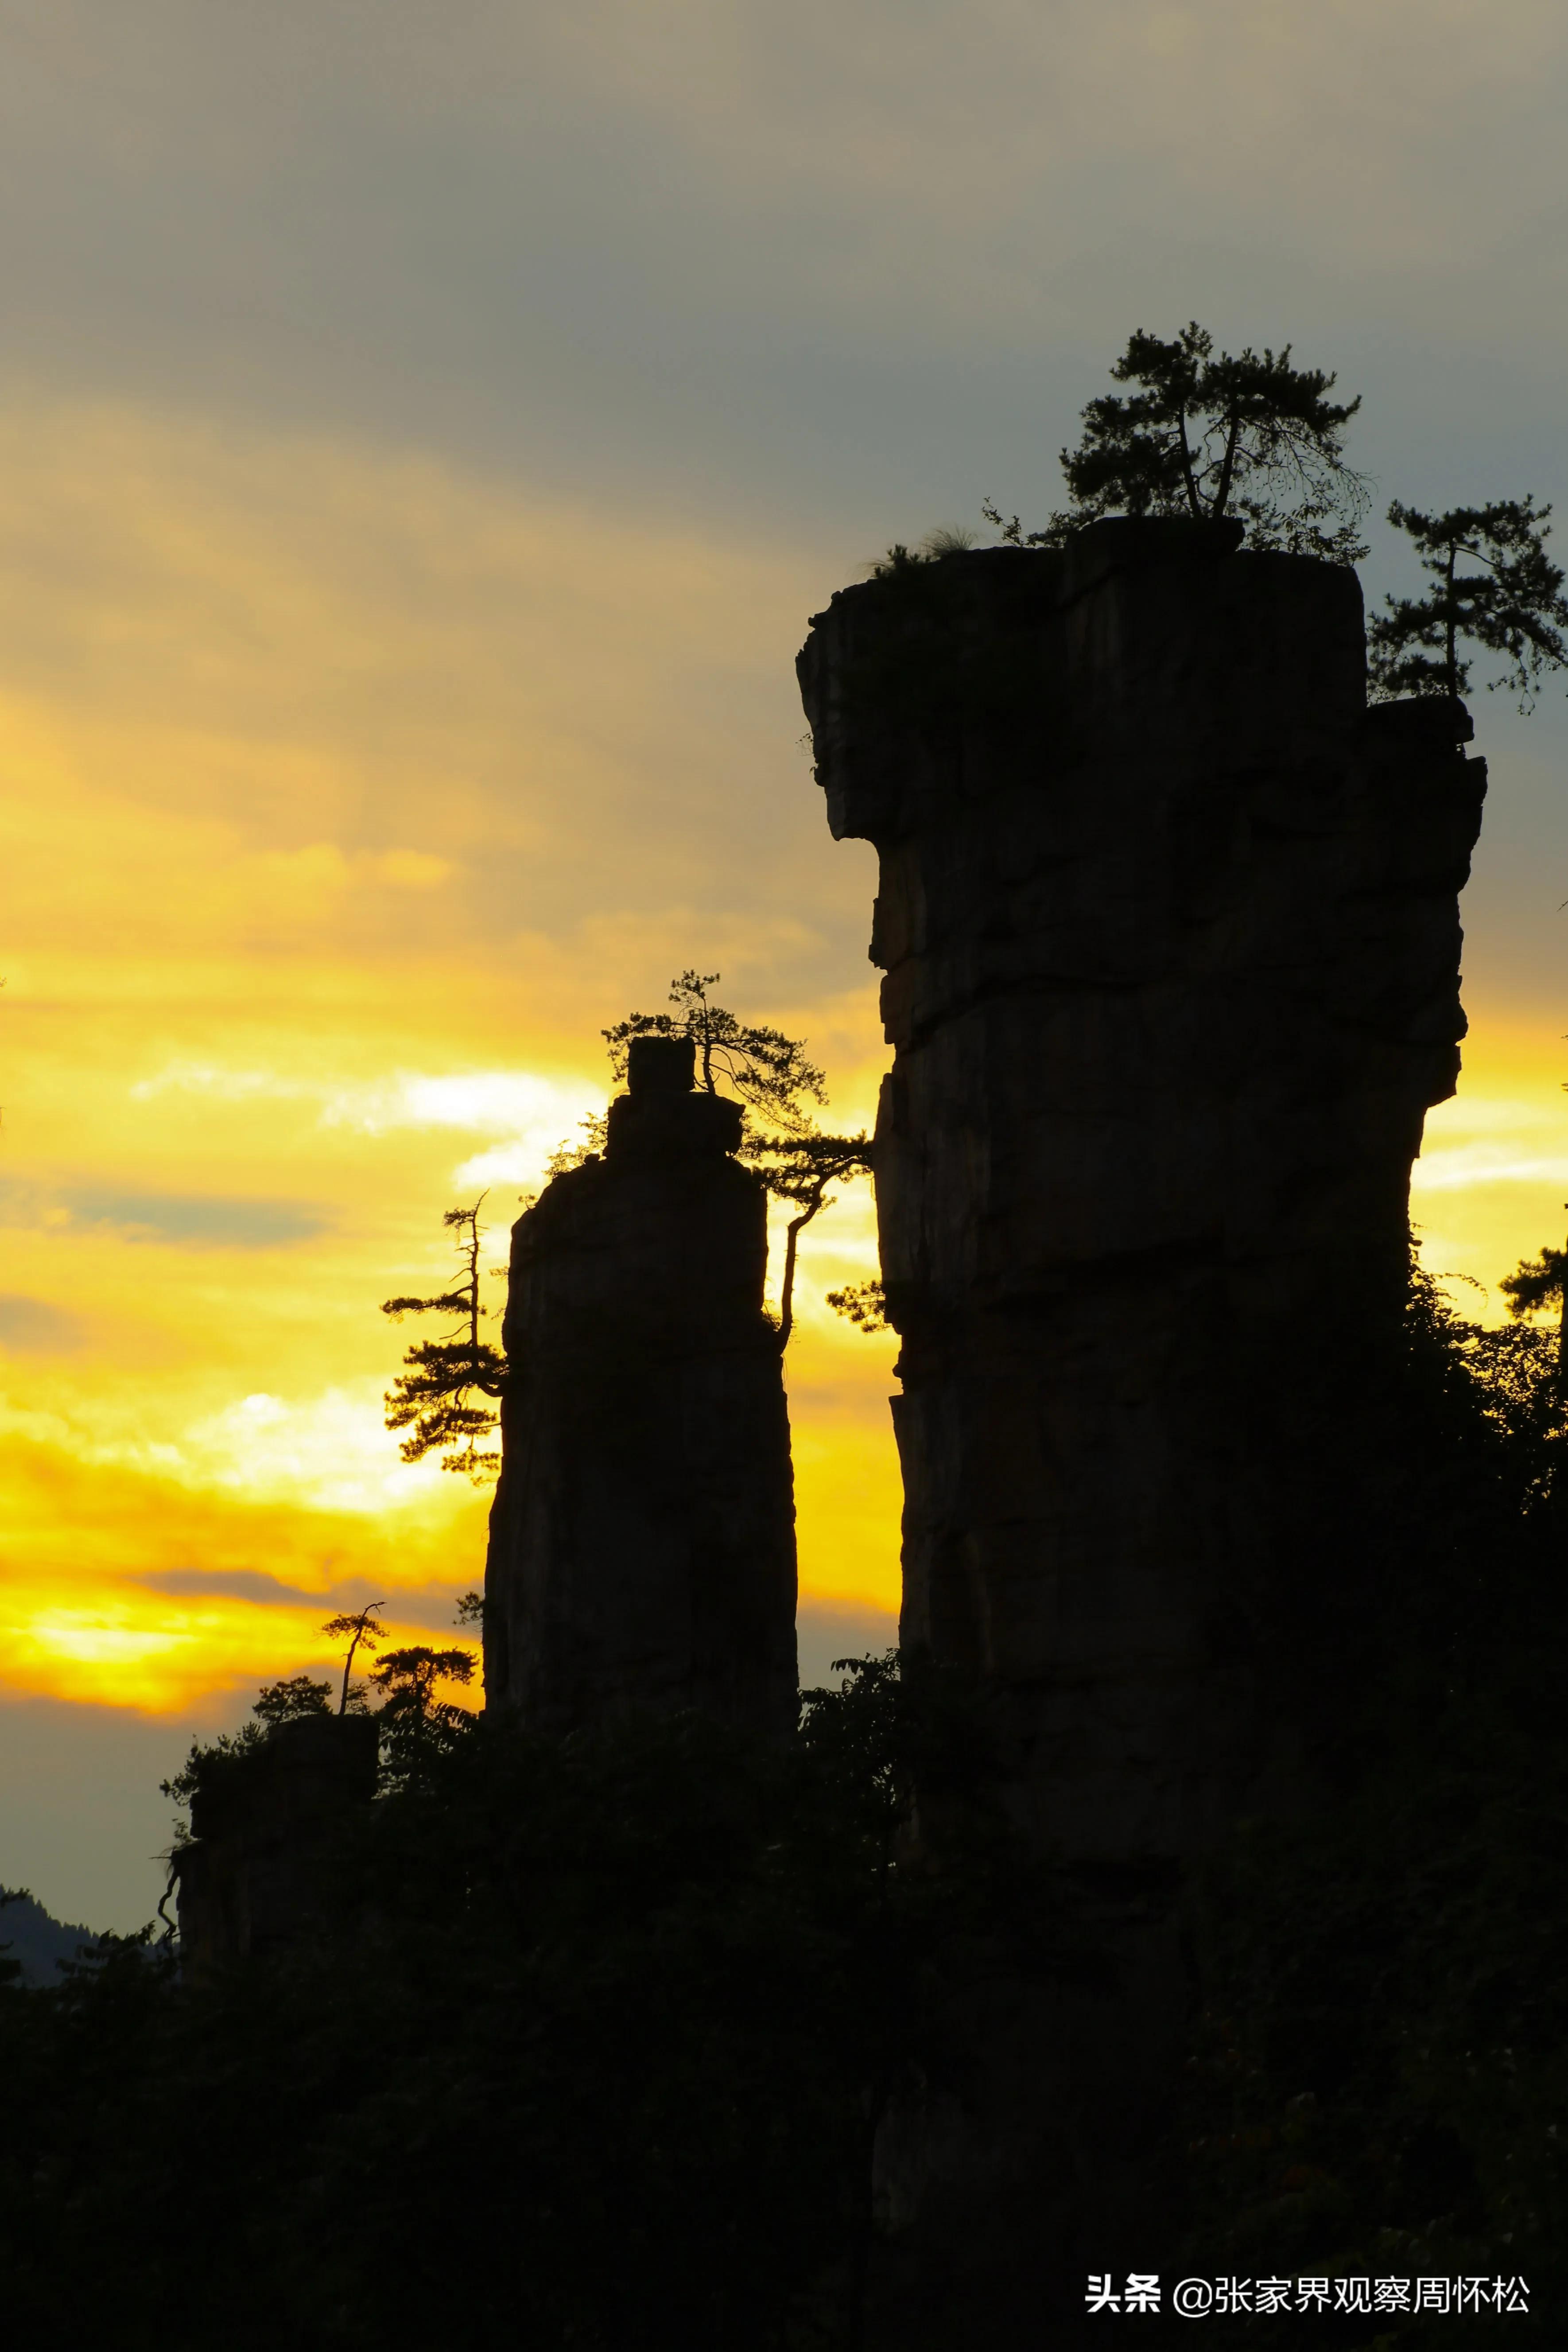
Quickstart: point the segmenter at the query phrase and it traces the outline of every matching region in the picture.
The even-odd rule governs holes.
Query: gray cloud
[[[185,1247],[270,1248],[307,1241],[329,1228],[330,1213],[315,1206],[286,1201],[197,1194],[187,1195],[78,1186],[46,1191],[42,1187],[0,1183],[0,1223],[37,1228],[53,1219],[56,1232],[110,1231],[128,1241]]]
[[[501,0],[322,0],[320,6],[217,11],[197,0],[66,0],[27,12],[0,96],[0,367],[14,382],[434,451],[622,514],[675,511],[820,548],[824,592],[886,543],[943,520],[974,522],[985,494],[1032,518],[1058,501],[1056,453],[1133,325],[1170,331],[1196,313],[1228,342],[1288,341],[1366,397],[1354,446],[1385,497],[1565,496],[1559,390],[1568,353],[1568,250],[1556,163],[1568,101],[1568,20],[1543,0],[1364,0],[1364,5],[1260,11],[1248,0],[1061,0],[1047,10],[1002,0],[869,0],[851,16],[820,0],[781,13],[764,0],[589,0],[567,12]],[[1395,553],[1380,540],[1371,571],[1379,591]]]
[[[455,1622],[457,1586],[443,1584],[395,1590],[367,1578],[349,1579],[319,1591],[280,1582],[262,1570],[207,1570],[193,1567],[143,1572],[131,1580],[143,1589],[180,1598],[239,1600],[263,1606],[291,1607],[305,1606],[319,1610],[322,1618],[364,1609],[372,1600],[384,1601],[383,1617],[391,1629],[412,1623],[442,1626]]]
[[[329,1615],[342,1606],[362,1607],[365,1603],[357,1598],[346,1602],[336,1591],[314,1592],[281,1582],[263,1571],[190,1568],[147,1571],[132,1580],[142,1588],[177,1597],[238,1599],[271,1607],[316,1602]]]
[[[87,1330],[83,1318],[68,1309],[21,1294],[0,1294],[0,1349],[17,1355],[58,1355],[77,1352],[86,1343]]]
[[[700,626],[620,697],[570,673],[560,728],[609,738],[632,808],[644,741],[684,739],[685,798],[664,829],[528,784],[488,744],[464,744],[464,713],[484,703],[455,661],[450,696],[427,683],[444,653],[421,595],[424,651],[402,650],[408,691],[387,690],[388,732],[463,774],[486,845],[460,878],[472,935],[488,940],[630,902],[689,907],[691,933],[710,936],[738,898],[805,904],[829,943],[769,953],[789,980],[856,970],[868,892],[848,850],[829,857],[810,789],[772,752],[799,732],[787,661],[808,609],[894,538],[977,518],[986,494],[1033,520],[1058,502],[1056,454],[1133,325],[1169,331],[1196,313],[1229,343],[1286,341],[1364,397],[1352,447],[1379,492],[1422,504],[1533,492],[1568,507],[1560,415],[1568,327],[1559,157],[1568,100],[1568,19],[1543,0],[1388,0],[1261,11],[1249,0],[868,0],[857,9],[749,0],[587,0],[567,11],[514,0],[320,0],[245,11],[192,0],[62,0],[15,11],[0,105],[0,392],[133,404],[189,424],[187,467],[198,478],[210,424],[259,426],[275,445],[410,450],[618,521],[698,520],[715,545],[782,547],[803,583],[798,618],[768,616],[766,677],[726,676]],[[1471,989],[1548,996],[1567,983],[1560,879],[1568,864],[1568,711],[1554,695],[1529,728],[1483,698],[1486,742],[1511,790],[1494,794],[1469,913]],[[116,648],[132,670],[145,652],[124,615],[152,603],[143,552],[50,513],[18,537],[5,674],[84,694]],[[238,609],[232,663],[193,663],[184,708],[224,728],[256,616]],[[423,766],[416,793],[383,775],[333,823],[417,826],[430,804]],[[57,571],[88,549],[103,614],[39,646],[30,612],[74,613]],[[320,727],[300,672],[257,664],[270,703],[251,728]],[[521,685],[561,672],[559,647],[496,592]],[[145,1206],[128,1229],[199,1245],[221,1213]],[[1407,553],[1375,529],[1370,596],[1414,583]],[[256,1206],[251,1245],[299,1238],[301,1212]],[[551,831],[551,861],[502,835],[525,808]],[[605,640],[586,604],[569,614],[574,643]],[[166,502],[147,479],[146,511],[162,533]],[[610,874],[622,837],[635,890]],[[222,599],[197,566],[209,619]]]
[[[158,1783],[180,1767],[191,1733],[181,1725],[126,1709],[21,1696],[0,1687],[0,1781],[7,1796],[0,1832],[0,1883],[26,1886],[57,1918],[129,1932],[152,1918],[167,1867],[154,1857],[167,1850],[171,1833],[170,1809]]]
[[[1261,12],[1243,0],[1064,0],[1046,10],[999,0],[871,0],[851,16],[820,0],[784,12],[762,0],[589,1],[569,12],[478,0],[214,10],[193,0],[69,0],[28,13],[0,101],[0,268],[9,356],[21,373],[487,456],[572,493],[685,505],[860,538],[972,509],[984,490],[1048,504],[1062,432],[1130,326],[1208,317],[1226,339],[1324,341],[1365,379],[1373,457],[1406,446],[1412,398],[1449,434],[1473,431],[1477,392],[1504,428],[1552,454],[1565,325],[1557,156],[1568,84],[1568,24],[1542,0],[1365,0],[1364,6]]]
[[[331,1220],[326,1213],[308,1205],[283,1201],[216,1196],[120,1192],[77,1187],[61,1196],[75,1225],[111,1229],[131,1241],[147,1241],[190,1247],[267,1248],[308,1240],[325,1230]]]
[[[834,1660],[881,1654],[899,1642],[897,1609],[880,1610],[866,1604],[834,1605],[820,1600],[805,1600],[799,1612],[797,1632],[800,1684],[803,1689],[834,1685],[839,1678],[831,1672]]]
[[[184,1599],[232,1599],[267,1607],[309,1607],[322,1617],[360,1610],[377,1599],[384,1602],[383,1617],[393,1632],[411,1623],[439,1627],[455,1624],[456,1581],[395,1590],[367,1578],[349,1579],[317,1592],[280,1581],[263,1571],[189,1567],[142,1572],[131,1580],[143,1590]],[[883,1652],[898,1641],[896,1609],[808,1598],[802,1601],[797,1621],[802,1686],[830,1681],[832,1659]],[[454,1631],[454,1640],[478,1640],[475,1628]]]

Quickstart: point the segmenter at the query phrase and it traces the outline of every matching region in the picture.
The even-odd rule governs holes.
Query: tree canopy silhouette
[[[1387,520],[1411,538],[1432,585],[1422,598],[1385,598],[1385,609],[1368,626],[1369,670],[1375,692],[1384,698],[1405,695],[1461,696],[1468,688],[1472,664],[1458,654],[1461,638],[1506,663],[1487,686],[1513,692],[1522,711],[1531,709],[1544,671],[1568,666],[1568,600],[1562,594],[1564,574],[1544,551],[1551,505],[1537,508],[1530,497],[1430,515],[1394,501]],[[1461,571],[1461,560],[1478,568]]]
[[[814,1132],[807,1101],[826,1105],[824,1073],[807,1057],[804,1044],[764,1024],[746,1024],[709,999],[706,991],[722,978],[718,972],[702,973],[694,968],[672,980],[668,999],[677,1009],[672,1013],[633,1013],[603,1032],[616,1080],[624,1079],[631,1041],[643,1035],[692,1038],[696,1049],[697,1082],[702,1090],[716,1094],[722,1082],[739,1100],[779,1130],[802,1135]]]
[[[386,1653],[368,1677],[382,1700],[376,1715],[383,1767],[396,1780],[418,1774],[434,1754],[446,1754],[476,1720],[472,1711],[435,1695],[442,1681],[467,1686],[472,1681],[476,1664],[472,1652],[459,1646],[438,1650],[423,1645],[413,1645]]]
[[[1077,449],[1060,452],[1071,504],[1040,530],[1024,534],[1016,515],[1007,520],[989,500],[983,510],[1011,544],[1058,544],[1071,532],[1108,514],[1184,516],[1201,521],[1234,516],[1244,521],[1249,545],[1354,562],[1367,551],[1358,533],[1370,498],[1365,480],[1344,461],[1343,434],[1361,401],[1333,402],[1334,373],[1292,366],[1291,349],[1216,352],[1211,333],[1193,320],[1170,341],[1137,330],[1111,372],[1114,381],[1135,387],[1127,395],[1097,395],[1082,411],[1084,432]]]
[[[246,1771],[277,1725],[331,1713],[331,1685],[305,1675],[298,1675],[262,1686],[251,1708],[252,1718],[234,1733],[222,1733],[206,1744],[193,1738],[184,1763],[177,1772],[160,1783],[161,1791],[187,1812],[197,1796]],[[359,1627],[345,1668],[340,1712],[361,1702],[350,1688],[347,1672],[358,1643],[380,1634],[369,1612],[359,1616],[332,1618],[321,1630],[334,1637]],[[187,1819],[176,1818],[174,1853],[189,1841],[191,1833]]]
[[[1531,1315],[1555,1306],[1559,1311],[1558,1360],[1558,1383],[1568,1390],[1568,1251],[1544,1246],[1538,1259],[1522,1261],[1500,1285],[1508,1302],[1510,1317],[1521,1323]]]
[[[298,1675],[263,1687],[251,1711],[268,1728],[276,1724],[331,1714],[331,1684],[325,1680],[318,1681],[306,1675]]]
[[[773,1138],[758,1134],[743,1139],[741,1157],[753,1163],[774,1197],[794,1203],[798,1213],[787,1221],[784,1262],[780,1278],[779,1346],[786,1347],[792,1333],[794,1287],[800,1234],[809,1224],[835,1201],[828,1187],[871,1172],[871,1139],[863,1132],[852,1136],[810,1134]]]
[[[707,995],[722,975],[690,968],[673,979],[668,994],[674,1012],[652,1014],[636,1012],[603,1032],[616,1079],[624,1077],[631,1042],[640,1036],[691,1037],[696,1048],[696,1084],[710,1095],[727,1090],[747,1111],[738,1156],[755,1169],[772,1196],[793,1204],[798,1212],[787,1223],[785,1255],[779,1288],[779,1342],[787,1346],[793,1326],[793,1299],[800,1234],[834,1200],[829,1187],[872,1172],[872,1139],[868,1134],[827,1134],[816,1128],[810,1105],[826,1106],[825,1074],[809,1058],[804,1043],[765,1024],[746,1024]],[[602,1140],[602,1123],[589,1120],[590,1142],[579,1148],[562,1146],[550,1163],[553,1174],[581,1163]]]
[[[879,1278],[847,1286],[826,1294],[825,1303],[835,1312],[864,1332],[871,1333],[888,1328],[884,1286]]]

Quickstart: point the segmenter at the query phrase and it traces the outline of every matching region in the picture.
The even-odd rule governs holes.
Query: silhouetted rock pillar
[[[555,1179],[514,1227],[505,1345],[513,1373],[503,1415],[503,1474],[493,1509],[486,1580],[486,1703],[516,1706],[535,1727],[560,1732],[632,1712],[695,1709],[771,1738],[788,1735],[797,1711],[795,1538],[789,1430],[777,1332],[764,1311],[766,1197],[759,1181],[732,1156],[740,1139],[740,1106],[693,1088],[692,1042],[648,1037],[632,1042],[627,1093],[612,1103],[605,1154]]]
[[[273,1726],[259,1747],[229,1760],[192,1800],[192,1840],[174,1852],[182,1969],[191,1981],[204,1982],[226,1963],[250,1958],[273,1958],[323,1932],[330,1910],[333,1837],[374,1797],[379,1735],[373,1716],[306,1717]]]
[[[1298,1774],[1299,1633],[1326,1660],[1353,1637],[1320,1537],[1339,1440],[1396,1328],[1406,1273],[1408,1176],[1427,1108],[1452,1093],[1459,1063],[1458,896],[1479,826],[1485,768],[1461,752],[1469,719],[1447,700],[1366,709],[1361,597],[1352,572],[1305,557],[1237,551],[1240,526],[1106,521],[1061,550],[963,552],[841,591],[816,619],[798,667],[833,834],[873,841],[881,859],[873,943],[894,1059],[877,1120],[876,1191],[888,1313],[903,1339],[895,1416],[905,1487],[904,1649],[971,1669],[994,1696],[1011,1813],[1040,1853],[1115,1892],[1126,1997],[1102,2018],[1100,2107],[1111,2112],[1180,2015],[1169,1890],[1186,1861]],[[1079,2082],[1071,2168],[1105,2179]]]

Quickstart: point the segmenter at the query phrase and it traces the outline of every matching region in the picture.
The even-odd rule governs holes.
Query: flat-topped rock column
[[[1012,1729],[1014,1811],[1041,1847],[1071,1858],[1180,1857],[1200,1850],[1279,1767],[1279,1646],[1300,1607],[1336,1423],[1396,1324],[1406,1269],[1407,1184],[1427,1108],[1454,1091],[1459,1037],[1458,896],[1479,825],[1485,768],[1462,753],[1463,709],[1442,700],[1365,709],[1361,594],[1350,571],[1302,557],[1236,551],[1239,526],[1104,522],[1061,551],[1003,549],[955,555],[841,591],[815,622],[798,667],[833,834],[873,840],[882,866],[873,944],[894,1060],[877,1122],[876,1187],[888,1314],[903,1339],[895,1416],[905,1485],[904,1647],[971,1668],[994,1688]]]
[[[740,1137],[740,1106],[693,1089],[690,1040],[634,1039],[626,1093],[612,1104],[605,1153],[555,1179],[514,1227],[505,1340],[511,1373],[503,1412],[503,1473],[493,1509],[486,1580],[486,1705],[516,1707],[538,1729],[564,1732],[632,1713],[696,1709],[770,1738],[787,1736],[797,1713],[795,1540],[789,1429],[777,1333],[763,1309],[767,1202],[759,1181],[732,1156]]]
[[[1238,551],[1239,526],[1101,523],[1060,551],[995,549],[907,565],[834,595],[798,664],[832,832],[874,842],[881,866],[873,941],[894,1061],[879,1107],[874,1171],[888,1316],[903,1339],[894,1412],[904,1483],[903,1649],[977,1682],[995,1738],[994,1790],[1050,1885],[1053,1922],[1093,1968],[1077,1982],[1016,1954],[963,1998],[949,2023],[970,2054],[963,2081],[896,2101],[878,2136],[877,2202],[893,2232],[873,2269],[872,2345],[937,2352],[955,2342],[1098,2341],[1082,2302],[1088,2270],[1165,2269],[1176,2258],[1180,2087],[1192,2014],[1194,1866],[1239,1817],[1313,1803],[1355,1767],[1338,1696],[1358,1670],[1356,1596],[1377,1572],[1378,1410],[1398,1389],[1410,1173],[1427,1108],[1454,1090],[1461,1034],[1458,908],[1485,785],[1460,706],[1441,700],[1365,709],[1361,593],[1351,572],[1307,558]],[[938,1853],[955,1821],[942,1790],[916,1791],[915,1843]]]

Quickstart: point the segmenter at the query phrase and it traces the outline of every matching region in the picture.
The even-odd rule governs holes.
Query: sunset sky
[[[869,1122],[884,1057],[866,947],[875,858],[827,835],[791,670],[810,615],[894,539],[1059,503],[1056,454],[1134,326],[1281,345],[1364,397],[1351,446],[1383,503],[1568,498],[1563,131],[1568,19],[1534,0],[1268,0],[595,5],[549,10],[464,0],[0,0],[0,1878],[92,1925],[137,1925],[156,1901],[170,1810],[156,1790],[195,1731],[237,1723],[260,1680],[327,1663],[321,1618],[375,1596],[403,1637],[454,1639],[452,1597],[480,1580],[486,1496],[399,1457],[380,1402],[407,1339],[377,1302],[443,1277],[442,1210],[486,1188],[492,1257],[549,1152],[606,1094],[601,1031],[699,962],[737,1013],[805,1035],[828,1070],[834,1123]],[[1431,1119],[1414,1202],[1429,1261],[1495,1320],[1498,1276],[1563,1228],[1568,1186],[1568,707],[1558,685],[1527,721],[1500,696],[1471,697],[1492,789],[1466,914],[1469,1040],[1459,1097]],[[886,1406],[893,1348],[833,1318],[821,1293],[875,1270],[864,1192],[812,1229],[790,1361],[808,1664],[892,1637],[899,1501]],[[1370,603],[1415,578],[1383,529],[1363,574]]]

